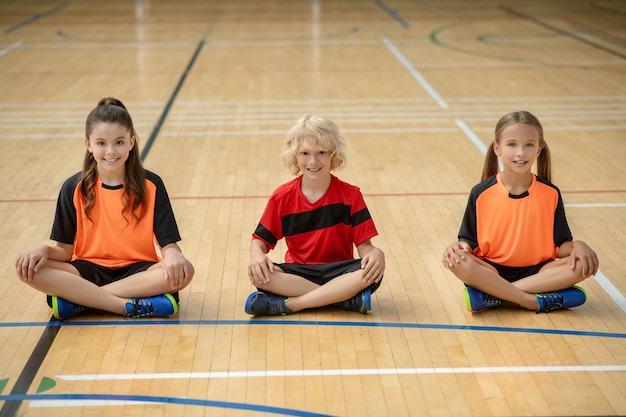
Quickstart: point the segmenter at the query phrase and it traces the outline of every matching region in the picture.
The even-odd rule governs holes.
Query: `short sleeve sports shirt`
[[[354,259],[354,245],[357,246],[378,234],[359,188],[342,181],[331,174],[331,183],[326,193],[316,203],[310,203],[301,191],[302,175],[278,187],[270,197],[258,226],[252,237],[262,240],[271,251],[281,238],[285,238],[287,249],[284,260],[289,263],[306,264],[323,264]]]
[[[471,190],[458,238],[469,243],[474,250],[474,255],[500,265],[519,267],[533,266],[556,258],[558,248],[564,243],[573,239],[566,218],[561,194],[557,187],[543,179],[534,175],[531,185],[526,193],[519,195],[511,195],[502,183],[500,172],[478,184]]]
[[[81,173],[76,174],[65,181],[60,191],[51,236],[51,240],[74,245],[72,260],[81,259],[106,267],[120,267],[143,261],[159,261],[158,248],[181,240],[172,208],[164,184],[159,176],[146,170],[146,205],[145,215],[137,223],[127,213],[126,217],[122,214],[123,206],[123,186],[110,187],[102,183],[99,177],[95,186],[95,204],[91,212],[92,221],[87,218],[84,211],[85,202],[79,188]]]

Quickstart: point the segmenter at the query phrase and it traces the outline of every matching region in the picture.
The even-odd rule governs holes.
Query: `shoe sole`
[[[173,312],[171,315],[177,314],[179,309],[178,308],[178,304],[175,299],[172,295],[168,293],[164,293],[163,295],[169,299],[172,304],[173,308]]]
[[[464,297],[467,310],[473,314],[476,313],[478,313],[485,310],[486,309],[480,310],[475,310],[472,308],[471,299],[470,297],[468,287],[464,288]]]
[[[53,316],[58,320],[63,320],[63,319],[60,315],[59,311],[58,298],[57,296],[52,296],[51,299],[52,308],[53,312]]]
[[[250,310],[250,306],[254,299],[255,300],[258,296],[259,292],[255,292],[251,294],[250,294],[247,299],[244,308],[245,313],[249,314],[250,315],[256,315]]]
[[[371,292],[368,288],[364,293],[364,306],[366,311],[362,313],[366,314],[370,314],[372,310],[371,305]]]

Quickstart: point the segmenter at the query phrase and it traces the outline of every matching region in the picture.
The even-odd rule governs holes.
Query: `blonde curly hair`
[[[287,134],[287,141],[284,146],[282,153],[283,161],[288,169],[295,175],[301,172],[297,162],[297,151],[303,141],[309,139],[312,143],[331,153],[330,172],[342,168],[347,163],[346,152],[346,141],[341,135],[338,128],[335,123],[328,119],[318,116],[302,115]]]

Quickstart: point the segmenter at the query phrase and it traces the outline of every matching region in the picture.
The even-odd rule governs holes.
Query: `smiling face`
[[[541,150],[540,145],[540,135],[536,128],[524,123],[517,123],[508,126],[501,133],[498,141],[494,143],[494,151],[501,160],[504,170],[516,174],[525,174],[529,173]]]
[[[97,170],[99,175],[106,184],[113,185],[109,182],[123,183],[125,172],[125,164],[130,152],[135,144],[135,139],[127,128],[117,123],[111,123],[101,122],[93,125],[89,138],[85,140],[85,144],[88,151],[92,154],[97,165]]]
[[[314,141],[305,137],[301,142],[296,151],[296,157],[298,166],[304,177],[313,180],[329,178],[331,165],[331,152],[323,148],[319,145],[316,145]]]

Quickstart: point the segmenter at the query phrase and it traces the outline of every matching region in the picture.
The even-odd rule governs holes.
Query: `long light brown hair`
[[[93,110],[87,115],[85,133],[87,141],[97,123],[115,123],[127,128],[135,142],[125,163],[124,198],[124,207],[122,212],[125,218],[128,213],[136,222],[144,215],[145,183],[145,171],[142,165],[138,145],[138,138],[129,112],[121,101],[113,97],[107,97],[101,99]],[[85,201],[85,214],[91,221],[91,214],[95,201],[95,194],[94,189],[97,179],[97,164],[91,152],[85,151],[80,189]]]
[[[534,115],[527,111],[516,111],[504,115],[497,123],[495,129],[495,139],[488,148],[485,159],[482,175],[482,181],[499,172],[498,158],[493,148],[494,143],[500,144],[500,138],[504,129],[512,125],[521,123],[526,124],[536,129],[539,135],[539,144],[540,152],[537,159],[537,175],[551,183],[551,161],[549,148],[544,138],[544,134],[542,125]]]

